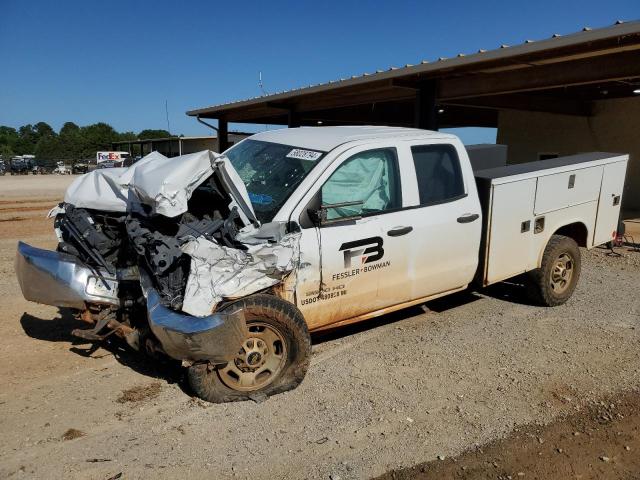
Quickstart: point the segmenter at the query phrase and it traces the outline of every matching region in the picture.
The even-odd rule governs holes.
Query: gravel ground
[[[150,361],[114,342],[95,348],[70,336],[70,329],[79,326],[68,312],[23,301],[13,275],[13,256],[18,238],[38,246],[51,247],[55,244],[50,224],[42,217],[51,206],[47,197],[63,194],[50,188],[49,177],[38,177],[43,193],[27,202],[3,193],[8,183],[0,184],[0,330],[4,343],[0,356],[0,478],[75,478],[105,480],[123,471],[124,478],[301,478],[338,479],[367,478],[443,457],[448,458],[510,434],[517,427],[527,424],[546,424],[573,411],[580,404],[638,388],[640,367],[640,254],[622,250],[622,257],[608,257],[605,250],[583,251],[583,274],[575,295],[566,305],[552,309],[529,306],[518,285],[501,284],[481,292],[465,292],[427,304],[427,309],[413,308],[322,336],[315,336],[311,369],[300,388],[258,403],[211,405],[191,397],[179,367]]]

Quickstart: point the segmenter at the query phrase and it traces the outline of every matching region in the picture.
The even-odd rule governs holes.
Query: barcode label
[[[285,156],[288,158],[293,158],[297,159],[314,161],[321,157],[323,153],[314,151],[301,149],[293,149]]]

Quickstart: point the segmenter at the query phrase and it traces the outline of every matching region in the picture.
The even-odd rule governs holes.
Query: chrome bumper
[[[176,360],[203,361],[209,361],[213,363],[224,363],[233,359],[238,353],[246,336],[246,324],[243,309],[232,309],[228,311],[215,313],[205,317],[197,317],[177,312],[163,306],[156,290],[152,288],[148,275],[141,270],[140,281],[147,305],[148,322],[152,332],[161,344],[165,353]]]
[[[118,279],[106,272],[99,272],[88,267],[72,255],[36,248],[19,241],[16,255],[15,270],[19,285],[26,300],[53,306],[68,307],[83,309],[86,303],[93,303],[120,306],[120,301],[118,295]]]
[[[118,291],[119,280],[126,279],[133,279],[133,273],[128,271],[118,272],[117,278],[106,272],[93,270],[71,255],[37,248],[19,241],[15,264],[16,275],[24,297],[30,301],[49,305],[82,309],[86,308],[86,303],[120,306]],[[141,271],[139,278],[147,304],[148,322],[153,333],[161,344],[165,353],[174,359],[196,361],[206,360],[215,363],[225,363],[236,356],[246,336],[246,324],[243,311],[238,309],[215,313],[206,317],[197,317],[173,311],[161,305],[160,299],[147,274]]]

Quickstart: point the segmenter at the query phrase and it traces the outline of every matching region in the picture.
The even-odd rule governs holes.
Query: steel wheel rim
[[[286,344],[284,335],[276,328],[266,322],[252,322],[247,325],[248,334],[235,358],[217,371],[222,382],[231,389],[239,391],[254,391],[262,388],[273,382],[285,365],[287,356]]]
[[[574,268],[575,262],[569,253],[561,253],[556,260],[552,269],[550,281],[552,290],[557,294],[562,294],[570,287],[574,272]]]

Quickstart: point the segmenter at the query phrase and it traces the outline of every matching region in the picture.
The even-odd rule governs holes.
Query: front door
[[[303,229],[301,241],[301,261],[296,292],[297,302],[311,329],[331,324],[369,313],[407,300],[409,295],[409,280],[407,274],[407,248],[412,229],[398,223],[401,214],[402,198],[399,168],[395,147],[347,153],[343,161],[336,161],[336,166],[318,191],[326,212],[326,221],[319,227]]]

